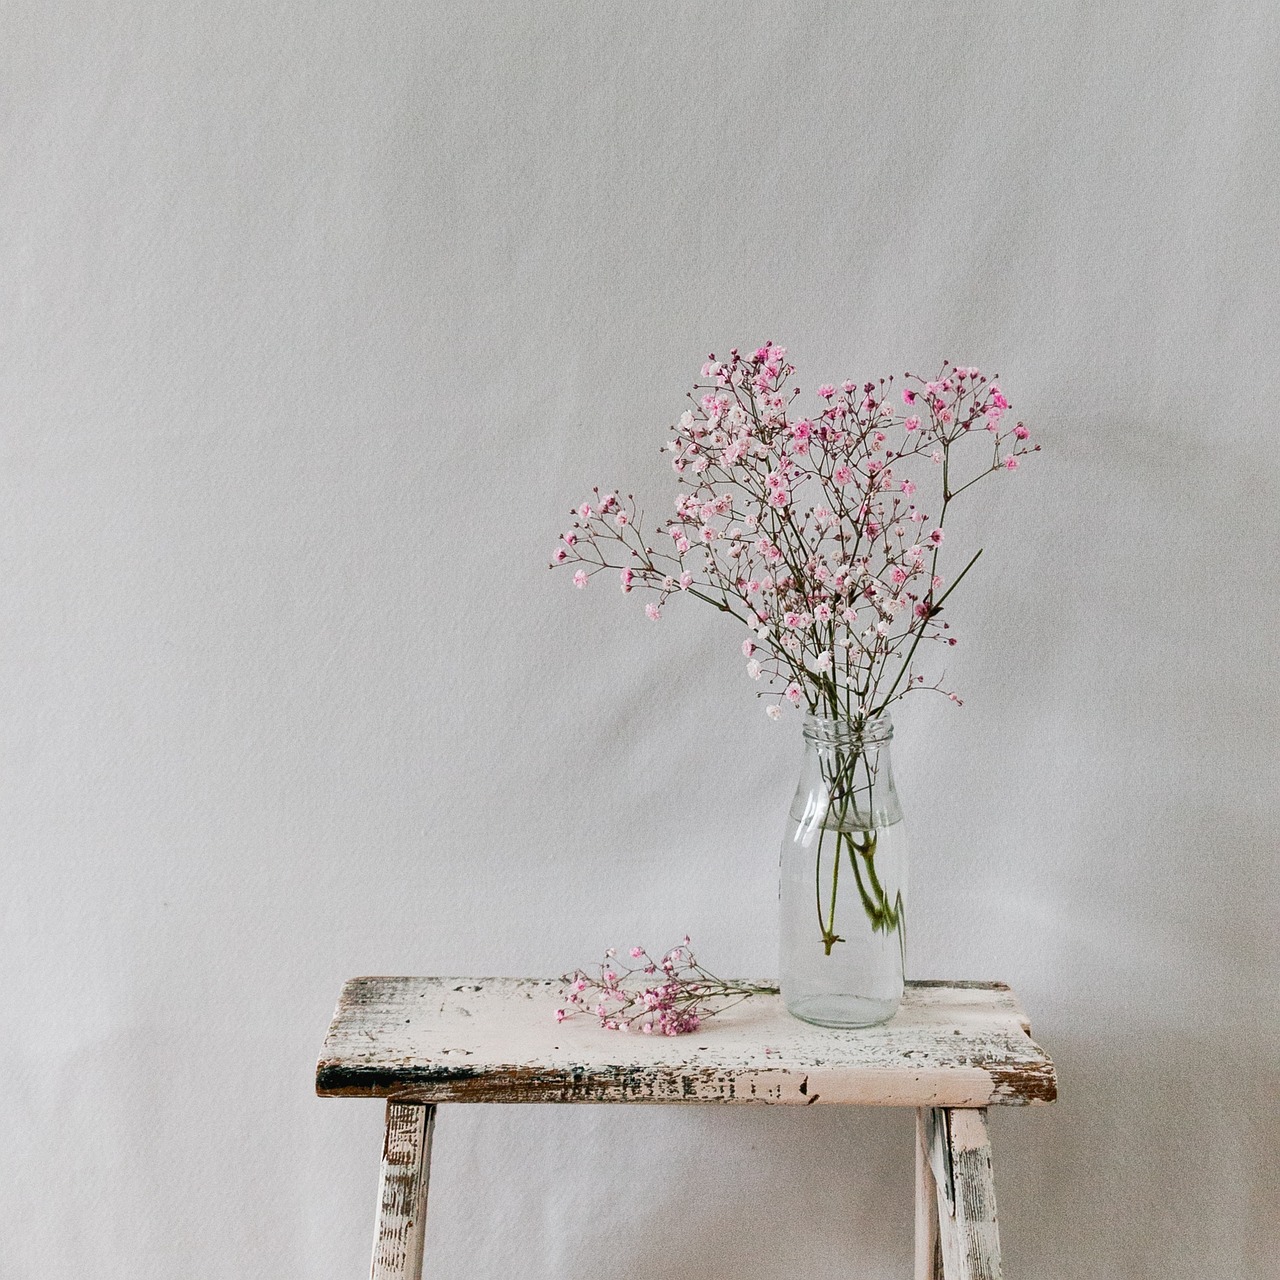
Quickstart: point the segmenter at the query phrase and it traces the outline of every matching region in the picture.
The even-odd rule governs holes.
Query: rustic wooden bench
[[[317,1093],[332,1097],[379,1097],[388,1100],[371,1280],[420,1280],[431,1141],[438,1103],[595,1103],[861,1105],[909,1107],[916,1109],[916,1280],[996,1280],[1002,1274],[986,1107],[1050,1103],[1057,1097],[1054,1063],[1030,1037],[1028,1023],[1010,988],[1000,983],[912,982],[897,1017],[882,1026],[844,1031],[813,1027],[789,1016],[776,996],[756,996],[719,1015],[694,1034],[666,1037],[603,1031],[589,1016],[555,1022],[560,983],[548,980],[364,977],[346,983],[317,1067]]]

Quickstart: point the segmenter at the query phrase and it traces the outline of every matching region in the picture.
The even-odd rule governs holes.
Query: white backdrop
[[[1010,980],[1061,1068],[1058,1107],[995,1117],[1006,1268],[1013,1277],[1257,1280],[1280,1275],[1277,1085],[1277,396],[1280,17],[1259,4],[485,5],[9,2],[0,13],[0,551],[4,1017],[0,1057],[0,1277],[27,1280],[360,1276],[367,1267],[381,1107],[312,1097],[312,1065],[341,980],[359,972],[555,974],[614,944],[666,945],[688,929],[715,967],[756,974],[774,966],[776,850],[800,755],[797,719],[772,726],[749,695],[734,633],[691,606],[652,626],[616,590],[579,592],[544,567],[567,508],[597,481],[666,497],[672,480],[655,452],[706,352],[773,339],[790,347],[804,385],[958,361],[996,371],[1046,450],[952,532],[988,548],[954,603],[961,710],[923,700],[900,716],[896,761],[912,832],[913,974]],[[445,1111],[438,1130],[427,1274],[476,1280],[904,1276],[909,1265],[911,1120],[901,1113],[480,1108]]]

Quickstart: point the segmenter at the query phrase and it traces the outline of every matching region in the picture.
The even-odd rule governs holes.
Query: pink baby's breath
[[[785,348],[768,342],[749,353],[734,348],[726,358],[708,357],[687,406],[663,439],[677,477],[674,513],[647,530],[642,507],[616,489],[594,490],[553,552],[552,565],[572,564],[574,585],[582,588],[601,568],[616,571],[623,592],[652,591],[645,615],[656,622],[670,599],[699,599],[750,628],[741,650],[771,719],[791,704],[816,714],[861,719],[878,715],[913,689],[943,689],[917,672],[932,646],[951,647],[956,639],[940,615],[943,601],[972,567],[977,555],[950,574],[945,592],[937,570],[944,556],[944,525],[956,496],[995,471],[1013,472],[1035,451],[1024,424],[1002,425],[1011,404],[998,382],[969,367],[945,363],[935,376],[821,383],[815,397],[801,398]]]
[[[592,1011],[602,1029],[672,1036],[696,1031],[708,1019],[751,996],[777,993],[777,987],[719,979],[696,960],[687,935],[682,943],[655,959],[641,946],[630,947],[629,956],[638,963],[631,967],[611,965],[615,949],[608,950],[604,961],[591,972],[579,969],[562,978],[565,1005],[554,1012],[559,1023],[579,1012]]]

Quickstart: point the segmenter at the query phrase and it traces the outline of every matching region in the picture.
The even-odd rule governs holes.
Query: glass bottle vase
[[[804,760],[782,847],[780,865],[780,988],[785,1005],[792,1014],[816,1025],[859,1028],[887,1021],[897,1011],[903,994],[906,878],[906,833],[889,759],[893,728],[888,715],[861,721],[807,716],[804,727]]]

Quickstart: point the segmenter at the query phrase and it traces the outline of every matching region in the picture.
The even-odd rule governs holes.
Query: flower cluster
[[[597,1017],[602,1028],[673,1036],[697,1030],[704,1020],[755,994],[777,994],[776,987],[728,981],[716,977],[697,962],[686,935],[683,944],[667,951],[659,960],[653,960],[642,946],[630,948],[631,965],[616,960],[616,951],[610,948],[594,974],[579,969],[563,977],[565,1006],[556,1011],[557,1021],[563,1021],[575,1013],[588,1012]]]
[[[1032,447],[1024,424],[1006,425],[1009,402],[996,379],[947,362],[934,377],[819,386],[814,404],[802,414],[785,349],[768,343],[750,355],[709,358],[665,449],[680,486],[674,513],[649,535],[634,497],[597,489],[578,508],[553,557],[554,565],[573,564],[575,585],[581,588],[602,573],[613,575],[624,593],[647,588],[646,615],[657,622],[671,598],[688,595],[713,605],[750,628],[741,648],[749,679],[763,682],[769,715],[777,719],[786,703],[821,714],[864,720],[879,714],[909,691],[927,688],[948,692],[916,669],[917,648],[924,640],[950,647],[957,641],[940,615],[944,601],[977,558],[976,554],[949,583],[941,574],[946,519],[952,500],[984,477],[1014,472]]]

